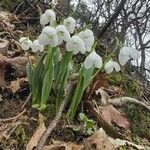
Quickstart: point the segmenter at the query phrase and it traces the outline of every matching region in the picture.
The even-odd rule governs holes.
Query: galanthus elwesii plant
[[[48,104],[50,99],[50,95],[54,95],[53,98],[53,102],[55,102],[56,108],[56,112],[58,112],[60,105],[64,99],[65,93],[68,87],[71,83],[70,77],[74,75],[74,74],[78,74],[78,78],[74,89],[70,91],[68,90],[70,97],[68,104],[67,118],[73,119],[76,113],[78,107],[82,98],[83,93],[94,77],[101,71],[106,71],[107,75],[114,71],[119,72],[121,69],[119,63],[120,63],[122,66],[126,64],[129,59],[138,59],[139,55],[138,51],[128,47],[124,47],[120,50],[119,57],[119,62],[113,61],[111,57],[105,61],[102,61],[102,57],[98,55],[94,48],[95,46],[94,36],[93,32],[89,29],[85,29],[78,33],[73,34],[75,31],[76,26],[76,22],[74,18],[70,17],[64,19],[63,24],[57,25],[55,12],[51,10],[46,10],[44,14],[40,17],[40,23],[45,26],[42,30],[41,34],[32,42],[28,37],[24,37],[20,38],[19,42],[22,49],[26,51],[30,49],[39,56],[40,56],[38,62],[34,65],[28,56],[29,60],[27,67],[27,74],[30,85],[30,89],[32,94],[32,106],[40,110],[45,109]],[[73,56],[80,53],[87,56],[84,62],[76,65],[73,61]]]

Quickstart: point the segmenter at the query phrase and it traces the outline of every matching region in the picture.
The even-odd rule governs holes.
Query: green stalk
[[[48,100],[52,85],[53,81],[54,73],[54,66],[53,59],[53,55],[55,51],[55,48],[51,49],[50,48],[47,55],[47,59],[46,66],[45,65],[46,72],[45,70],[43,71],[47,73],[44,74],[42,89],[41,98],[40,106],[40,110],[45,109],[47,101]]]
[[[78,96],[79,90],[80,92],[80,87],[82,79],[83,65],[80,70],[79,76],[79,80],[76,86],[75,92],[73,96],[73,98],[71,102],[71,104],[69,108],[66,116],[68,116],[66,117],[71,119],[71,114],[74,113],[74,110]]]
[[[59,73],[59,77],[56,82],[57,88],[58,88],[56,100],[56,112],[58,112],[60,104],[60,100],[63,96],[65,86],[69,77],[70,72],[69,68],[69,64],[71,60],[72,56],[72,53],[68,52],[67,52],[64,57],[62,64],[62,67],[60,72]]]

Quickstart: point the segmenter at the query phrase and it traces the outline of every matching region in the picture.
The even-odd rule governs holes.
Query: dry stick
[[[118,106],[124,105],[123,104],[128,102],[132,103],[137,104],[145,108],[149,111],[150,111],[150,106],[149,106],[142,102],[136,99],[128,97],[120,97],[122,98],[118,98],[110,99],[109,98],[108,103],[112,103],[110,104]]]
[[[0,117],[0,122],[4,122],[14,120],[16,119],[22,115],[26,112],[26,110],[25,108],[22,112],[15,116],[10,118],[2,119]]]
[[[30,93],[26,100],[21,107],[22,110],[31,98],[32,94]]]
[[[42,136],[35,150],[42,150],[43,147],[47,139],[54,129],[59,121],[60,121],[62,114],[63,110],[64,110],[66,105],[68,101],[69,96],[69,92],[66,94],[68,94],[64,99],[59,109],[59,111],[54,119],[48,127],[47,129]],[[73,85],[72,84],[69,90],[70,92],[73,88]]]

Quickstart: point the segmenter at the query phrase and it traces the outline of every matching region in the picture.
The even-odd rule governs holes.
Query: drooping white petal
[[[113,66],[117,73],[118,72],[121,70],[120,66],[117,62],[113,61]]]
[[[72,17],[68,17],[66,20],[65,18],[63,24],[71,34],[73,33],[75,29],[76,23],[75,19]]]
[[[69,51],[73,51],[73,54],[76,54],[80,51],[83,55],[85,53],[85,49],[83,40],[78,36],[74,35],[76,36],[72,36],[68,42],[67,40],[66,46],[66,50]]]
[[[40,23],[41,25],[45,25],[49,23],[49,21],[45,14],[42,14],[40,18]]]
[[[49,9],[45,11],[45,15],[47,16],[49,20],[56,20],[56,16],[55,12],[51,9]]]
[[[133,59],[137,59],[141,56],[140,55],[137,50],[133,49],[134,48],[124,46],[120,51],[119,56],[119,61],[122,66],[124,66],[127,62],[129,60],[132,58]]]
[[[87,57],[85,60],[84,65],[86,69],[88,69],[92,67],[93,66],[93,62],[90,57]]]
[[[32,41],[27,37],[21,37],[19,40],[20,45],[23,50],[29,50],[27,49],[31,48],[32,44]]]
[[[95,54],[95,58],[94,63],[95,67],[100,69],[102,66],[102,59],[96,52]]]
[[[112,60],[110,60],[105,64],[104,68],[107,74],[109,74],[113,72],[115,68],[116,73],[117,71],[118,73],[121,69],[118,63]]]
[[[44,51],[44,46],[39,44],[39,41],[38,40],[34,40],[32,46],[32,51],[35,52],[40,51],[40,52]]]
[[[129,55],[130,49],[131,48],[125,46],[120,50],[120,54],[123,55]]]
[[[52,35],[54,36],[49,36],[50,44],[51,46],[56,47],[58,44],[58,39],[57,35]]]
[[[38,39],[40,44],[43,45],[49,45],[49,44],[54,47],[58,45],[58,41],[57,34],[55,29],[49,26],[47,26],[43,28],[42,32],[39,37]]]
[[[123,67],[130,59],[129,55],[123,55],[119,54],[118,60],[119,58],[119,62]]]
[[[87,52],[90,52],[92,48],[92,46],[94,43],[94,36],[92,31],[88,29],[86,29],[86,30],[79,33],[79,37],[83,40],[85,44],[85,48]]]
[[[92,51],[86,58],[84,64],[85,68],[88,69],[92,66],[96,66],[95,67],[100,69],[102,66],[102,58],[94,51]]]
[[[48,19],[50,22],[50,26],[53,26],[55,21],[56,21],[56,15],[54,11],[50,9],[49,9],[45,11],[45,14]]]
[[[58,38],[58,44],[62,44],[63,41],[68,41],[70,38],[70,34],[66,28],[66,27],[62,25],[58,25],[56,28],[56,30]]]
[[[134,49],[131,49],[130,53],[130,57],[134,59],[136,59],[140,58],[140,55],[138,51]]]
[[[50,44],[48,37],[48,35],[44,34],[41,33],[38,38],[39,44],[43,45],[47,45]]]
[[[47,26],[43,28],[42,33],[48,35],[56,35],[56,31],[53,27]]]
[[[113,65],[113,61],[111,60],[110,60],[105,64],[104,68],[107,74],[108,74],[112,73],[114,69]]]

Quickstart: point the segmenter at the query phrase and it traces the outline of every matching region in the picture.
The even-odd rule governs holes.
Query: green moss
[[[132,79],[126,75],[123,75],[125,74],[118,72],[120,73],[114,73],[107,76],[107,81],[108,79],[109,84],[116,86],[120,86],[124,88],[123,89],[126,97],[127,96],[134,97],[138,97],[140,93],[140,88],[135,79]]]
[[[25,143],[27,139],[27,138],[24,127],[21,125],[19,125],[16,129],[16,133],[15,131],[16,135],[17,139],[18,139],[23,143]]]
[[[131,124],[133,135],[134,137],[138,136],[142,136],[146,134],[145,133],[149,136],[150,136],[150,112],[145,111],[145,109],[143,107],[133,104],[128,103],[126,106],[127,107],[122,107],[121,110],[124,114],[125,113]],[[135,139],[137,139],[136,137]]]

